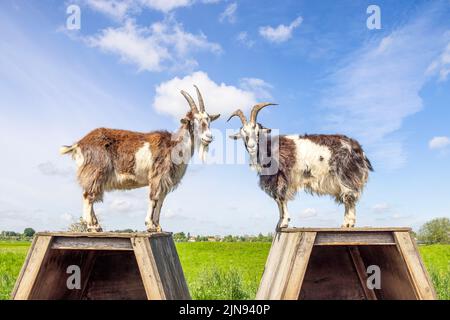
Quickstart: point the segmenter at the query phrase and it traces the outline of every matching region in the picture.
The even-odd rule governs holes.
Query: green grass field
[[[236,242],[232,243],[214,242],[198,242],[196,243],[177,243],[177,248],[190,291],[194,299],[254,299],[271,243]],[[429,271],[440,299],[450,299],[450,245],[420,246],[420,252]],[[0,242],[0,299],[8,299],[27,252],[30,242]]]
[[[0,241],[0,299],[8,299],[14,285],[16,278],[20,271],[23,262],[26,256],[30,243],[28,242],[6,242]]]

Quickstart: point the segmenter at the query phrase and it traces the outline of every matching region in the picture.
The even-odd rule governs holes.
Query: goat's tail
[[[73,144],[75,145],[67,146],[62,146],[59,151],[60,151],[60,154],[64,155],[70,153],[71,153],[77,148],[77,144]]]

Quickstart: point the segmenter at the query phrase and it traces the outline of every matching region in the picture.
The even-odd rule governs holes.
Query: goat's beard
[[[259,171],[260,167],[257,160],[257,154],[249,154],[250,159],[249,160],[250,163],[249,164],[250,168],[255,171]]]
[[[204,163],[206,163],[208,150],[209,150],[209,145],[208,145],[201,143],[200,142],[199,151],[199,156],[200,160]]]

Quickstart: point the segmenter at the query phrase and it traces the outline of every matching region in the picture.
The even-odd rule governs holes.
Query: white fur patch
[[[304,188],[319,194],[339,194],[341,189],[339,182],[330,173],[329,161],[331,157],[331,152],[329,148],[320,145],[313,142],[308,139],[299,138],[298,136],[287,136],[287,138],[291,139],[295,142],[297,159],[293,172],[293,178],[297,191]]]
[[[143,187],[149,185],[149,174],[153,161],[149,143],[145,143],[135,154],[135,159],[134,174],[130,173],[115,173],[108,182],[105,186],[105,190],[120,190],[133,189]]]
[[[151,152],[150,145],[147,141],[135,154],[135,178],[136,182],[140,184],[147,185],[148,183],[148,178],[149,172],[153,163],[152,153]]]

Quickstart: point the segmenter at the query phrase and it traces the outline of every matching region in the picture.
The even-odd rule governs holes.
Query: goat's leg
[[[157,201],[156,205],[156,209],[153,217],[152,220],[154,224],[157,228],[157,231],[160,232],[162,231],[159,220],[160,220],[161,209],[165,198],[165,194],[162,194]]]
[[[157,201],[155,200],[149,199],[149,202],[148,209],[145,221],[145,225],[148,232],[155,231],[156,231],[156,225],[153,224],[153,219],[154,212],[156,208]]]
[[[147,215],[145,222],[146,227],[148,232],[159,232],[161,231],[161,227],[159,223],[161,210],[162,205],[165,198],[165,194],[161,193],[157,196],[156,196],[151,193],[150,196],[150,200]]]
[[[283,228],[287,228],[289,223],[290,219],[287,207],[287,203],[286,200],[276,200],[279,210],[280,217],[277,225],[277,230]]]
[[[345,228],[351,228],[355,226],[356,219],[356,215],[355,202],[353,199],[348,199],[348,200],[344,202],[345,207],[345,211],[344,220],[342,227]]]
[[[87,230],[90,232],[101,232],[102,230],[101,226],[99,225],[98,220],[95,214],[93,206],[95,196],[84,192],[83,197],[83,220],[86,222],[87,226]]]

